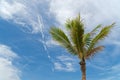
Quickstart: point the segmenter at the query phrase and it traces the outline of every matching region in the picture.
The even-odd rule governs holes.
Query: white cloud
[[[53,45],[56,46],[54,45],[59,45],[57,42],[51,39],[48,40],[44,43],[49,47],[53,47]]]
[[[58,22],[59,21],[62,25],[68,17],[69,18],[76,16],[76,13],[80,12],[78,11],[80,7],[81,6],[77,4],[83,3],[86,1],[75,0],[77,1],[71,0],[66,1],[62,0],[51,0],[50,7],[50,12],[54,14]]]
[[[76,70],[73,68],[73,64],[68,62],[63,64],[56,62],[54,64],[56,70],[63,71],[72,72]]]
[[[94,27],[94,25],[102,23],[110,22],[110,23],[114,21],[118,21],[120,19],[119,15],[120,17],[118,9],[120,8],[119,2],[120,2],[119,0],[110,0],[112,1],[106,0],[107,1],[102,0],[98,1],[94,0],[74,0],[76,1],[72,0],[65,1],[63,0],[51,0],[50,5],[50,12],[54,14],[56,18],[56,20],[62,24],[64,23],[67,18],[74,17],[80,12],[80,13],[82,17],[85,21],[87,25],[88,29],[90,26],[90,28]],[[105,5],[107,4],[108,6]]]
[[[75,66],[76,62],[75,59],[74,59],[69,56],[61,55],[63,56],[58,56],[56,61],[54,63],[54,69],[59,71],[63,71],[72,72],[76,71]]]
[[[63,56],[59,56],[56,58],[62,61],[74,61],[74,59],[68,56],[67,56],[61,55]]]
[[[15,16],[15,14],[20,13],[22,10],[23,12],[23,9],[25,6],[17,2],[16,1],[11,3],[4,0],[1,0],[0,3],[0,17],[4,18],[5,19],[13,19],[13,16]]]
[[[17,54],[12,51],[11,48],[5,45],[0,44],[0,80],[20,80],[20,71],[21,70],[17,69],[18,68],[14,66],[13,63],[13,59],[18,58]]]
[[[4,45],[0,45],[0,56],[6,58],[10,60],[13,58],[17,57],[17,56],[11,49],[11,48]]]
[[[39,10],[39,5],[40,5],[44,2],[46,1],[41,0],[43,1],[30,0],[32,1],[18,0],[11,1],[9,0],[0,0],[0,17],[5,20],[12,21],[17,24],[20,24],[22,29],[25,31],[35,33],[41,32],[41,27],[43,27],[43,24],[41,16],[41,12],[40,11],[42,10]],[[40,19],[38,18],[39,16],[40,18]]]

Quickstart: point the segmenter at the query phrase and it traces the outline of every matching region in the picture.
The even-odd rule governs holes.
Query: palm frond
[[[65,33],[60,29],[56,27],[51,27],[50,31],[50,35],[51,34],[53,39],[58,42],[61,46],[65,47],[69,52],[75,55],[77,54],[77,53],[74,47],[73,47]]]
[[[72,19],[72,25],[70,33],[71,39],[78,52],[79,54],[79,52],[83,53],[83,40],[84,30],[84,26],[82,22],[80,20],[80,16],[76,17],[73,21]]]
[[[115,24],[111,24],[111,25],[104,27],[100,32],[93,40],[93,42],[97,42],[102,39],[103,39],[107,36],[108,36],[109,33],[111,29],[114,25]]]
[[[83,39],[84,47],[89,47],[91,40],[91,34],[90,33],[86,33],[85,35],[84,33]]]
[[[84,47],[87,48],[90,46],[91,42],[91,41],[93,37],[96,33],[96,31],[99,31],[97,30],[103,26],[100,24],[96,26],[91,32],[84,34],[83,40],[84,44]]]
[[[65,25],[68,31],[69,30],[72,28],[73,20],[68,19],[65,24]]]
[[[100,51],[103,50],[104,46],[99,46],[95,48],[93,48],[88,54],[87,52],[85,58],[88,59],[93,56]]]
[[[100,24],[98,25],[89,33],[92,34],[96,33],[97,30],[103,26]]]
[[[102,25],[100,24],[94,28],[91,32],[84,34],[83,40],[84,44],[85,47],[89,47],[89,46],[91,42],[92,37],[93,37],[98,29],[102,27]]]
[[[114,23],[110,25],[105,27],[92,39],[91,44],[88,49],[88,53],[100,40],[103,40],[107,35],[108,37],[108,35],[115,23]]]

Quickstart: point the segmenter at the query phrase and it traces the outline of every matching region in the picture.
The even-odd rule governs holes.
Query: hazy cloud
[[[11,48],[5,45],[0,44],[0,80],[20,80],[20,70],[16,67],[13,65],[13,62],[15,58],[18,58],[17,54],[11,50]]]

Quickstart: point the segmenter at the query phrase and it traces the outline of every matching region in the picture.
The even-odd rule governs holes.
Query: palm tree
[[[104,46],[100,45],[98,45],[99,41],[103,40],[109,33],[111,29],[114,25],[115,23],[112,24],[107,26],[103,27],[100,25],[99,25],[96,27],[91,31],[87,33],[85,33],[85,30],[84,25],[80,17],[81,16],[77,16],[77,17],[71,20],[70,19],[66,21],[66,26],[65,26],[67,30],[68,33],[66,34],[65,35],[64,31],[59,28],[55,27],[51,27],[50,32],[51,35],[54,41],[55,40],[57,42],[63,47],[70,53],[74,55],[78,56],[79,60],[80,58],[80,63],[79,63],[81,67],[82,76],[82,80],[86,80],[86,60],[88,60],[93,57],[96,53],[102,50],[103,50]]]

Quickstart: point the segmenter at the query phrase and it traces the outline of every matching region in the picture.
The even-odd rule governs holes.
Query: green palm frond
[[[97,30],[103,26],[100,24],[98,25],[89,33],[92,34],[96,33]]]
[[[103,50],[104,46],[99,46],[95,48],[92,49],[92,51],[91,49],[89,53],[86,53],[86,54],[85,58],[88,59],[90,58],[100,51]]]
[[[83,53],[83,40],[84,30],[84,26],[82,22],[80,20],[80,16],[77,17],[70,22],[72,22],[72,26],[70,30],[70,33],[71,39],[78,52],[79,54],[79,52]]]
[[[84,47],[87,48],[90,46],[91,42],[91,41],[93,37],[96,33],[96,31],[99,31],[97,30],[103,26],[100,24],[94,28],[91,32],[84,34],[83,40],[84,44]]]
[[[96,31],[99,31],[97,30],[103,26],[100,24],[94,28],[91,32],[84,34],[83,40],[84,44],[85,47],[89,47],[91,42],[92,37],[95,35]]]
[[[71,29],[73,24],[73,20],[68,19],[65,24],[66,27],[69,31]]]
[[[105,27],[92,39],[91,44],[89,47],[88,52],[101,40],[103,40],[107,35],[108,37],[109,32],[110,32],[112,27],[113,27],[115,23],[114,23],[110,25]]]
[[[52,36],[52,38],[56,41],[62,46],[66,48],[69,52],[75,55],[77,54],[77,53],[74,47],[73,47],[65,33],[60,29],[56,27],[51,27],[50,32]]]
[[[90,33],[86,33],[85,35],[84,33],[83,39],[84,47],[89,47],[91,40],[91,34]]]

